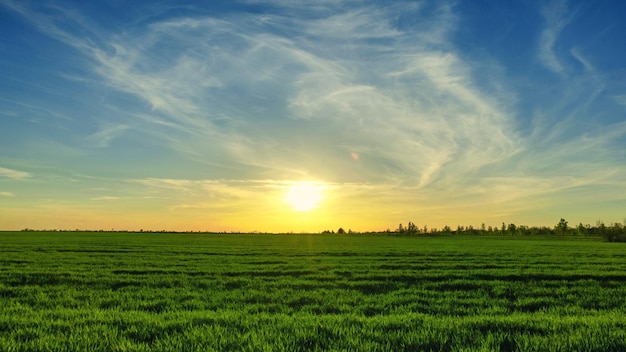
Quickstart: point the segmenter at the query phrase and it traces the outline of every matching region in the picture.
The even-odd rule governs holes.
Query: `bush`
[[[604,236],[605,240],[609,242],[626,242],[626,234],[624,233],[605,233]]]

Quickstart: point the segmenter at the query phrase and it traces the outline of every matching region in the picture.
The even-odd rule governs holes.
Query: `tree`
[[[344,229],[340,227],[337,232],[337,234],[345,234],[345,230]]]
[[[409,234],[417,234],[419,230],[418,230],[417,226],[413,223],[412,222],[408,222],[408,224],[406,230]]]
[[[563,218],[561,218],[559,222],[555,227],[556,232],[561,233],[561,235],[565,235],[566,231],[567,231],[568,225],[567,221]]]
[[[517,226],[513,223],[510,223],[507,228],[507,231],[512,235],[516,234],[517,230]]]

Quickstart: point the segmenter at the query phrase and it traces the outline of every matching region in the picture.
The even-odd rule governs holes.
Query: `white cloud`
[[[582,64],[585,69],[590,72],[595,72],[595,69],[592,63],[585,57],[580,48],[576,47],[575,47],[570,50],[570,52],[575,59]]]
[[[101,196],[99,197],[94,197],[90,199],[92,200],[99,201],[103,201],[118,200],[122,198],[115,196]]]
[[[558,57],[554,47],[558,40],[561,32],[569,23],[571,19],[566,16],[568,13],[568,5],[567,0],[553,0],[543,8],[542,14],[546,22],[546,26],[542,32],[540,37],[539,50],[538,56],[543,65],[554,72],[561,74],[565,73],[565,68]]]
[[[392,180],[408,176],[408,183],[430,184],[444,168],[460,158],[479,166],[500,159],[514,148],[506,114],[472,82],[469,65],[456,55],[446,40],[456,24],[450,5],[438,3],[426,21],[419,21],[415,28],[399,29],[394,23],[400,15],[422,16],[423,5],[372,6],[356,3],[351,6],[330,2],[314,5],[320,12],[310,18],[309,4],[302,7],[278,2],[273,5],[290,8],[287,13],[267,13],[260,22],[257,15],[233,14],[220,19],[208,17],[174,18],[131,29],[126,33],[97,33],[88,27],[83,30],[99,40],[84,40],[65,31],[53,21],[27,11],[21,12],[46,28],[53,27],[49,34],[81,50],[96,63],[95,70],[110,87],[139,98],[151,107],[152,113],[139,113],[133,126],[155,134],[168,141],[172,147],[194,159],[217,162],[211,155],[231,156],[227,162],[270,172],[262,176],[277,177],[295,172],[316,173],[345,182],[354,181],[349,177],[328,174],[325,166],[339,163],[338,155],[349,155],[351,149],[361,151],[361,174],[368,180],[380,179],[381,174],[369,160],[388,165],[384,176]],[[125,131],[129,123],[118,125],[105,125],[90,138],[96,146],[104,146]],[[310,119],[313,129],[299,129],[309,121],[283,122],[293,125],[289,130],[274,127],[289,118]],[[316,132],[325,146],[302,145],[302,138]],[[57,14],[83,27],[88,25],[76,14],[59,10]],[[167,133],[167,128],[175,129],[182,134]]]
[[[400,31],[391,27],[387,22],[387,14],[384,10],[375,8],[359,8],[361,9],[351,10],[315,20],[309,23],[304,24],[305,28],[303,31],[309,36],[328,39],[333,41],[340,40],[347,40],[351,42],[359,40],[372,39],[391,39],[403,35]]]
[[[16,180],[20,180],[31,177],[32,176],[30,173],[16,170],[2,167],[0,167],[0,176],[3,176],[12,179]]]
[[[618,104],[624,106],[626,106],[626,95],[616,95],[611,98]]]
[[[110,142],[116,138],[122,135],[125,131],[129,129],[129,126],[125,125],[108,125],[103,127],[98,131],[87,138],[89,144],[98,147],[105,147],[109,146]]]
[[[143,114],[141,118],[161,126],[174,126],[194,136],[183,139],[167,137],[175,148],[194,158],[207,159],[203,151],[217,148],[234,157],[233,161],[285,173],[298,163],[310,172],[332,162],[338,148],[317,151],[328,155],[307,156],[308,164],[302,164],[299,148],[284,148],[289,139],[277,129],[263,129],[263,120],[291,117],[334,121],[335,130],[318,127],[326,140],[341,140],[347,128],[353,133],[342,143],[358,150],[376,149],[374,157],[390,165],[392,174],[399,171],[406,175],[418,173],[419,182],[425,186],[462,145],[479,143],[474,150],[483,154],[478,164],[499,158],[510,149],[509,138],[502,138],[504,127],[503,114],[492,107],[492,103],[473,85],[464,63],[452,53],[433,49],[432,45],[441,44],[453,24],[448,6],[442,6],[437,15],[421,28],[419,34],[401,32],[391,24],[399,8],[384,10],[367,7],[346,10],[335,15],[304,21],[293,31],[294,19],[280,15],[266,15],[259,28],[244,15],[217,20],[212,18],[176,19],[153,24],[144,32],[133,32],[133,37],[116,37],[114,53],[96,49],[94,57],[100,65],[98,71],[112,86],[142,98],[150,104],[158,116]],[[449,117],[458,116],[464,121],[457,127],[471,127],[472,137],[465,136],[463,130],[451,131]],[[481,135],[472,129],[485,129],[491,121],[497,123],[488,139],[476,139]],[[177,43],[167,55],[155,51],[161,44],[173,40]],[[275,115],[286,96],[289,116]],[[293,39],[275,33],[286,28],[292,28]],[[450,97],[456,100],[454,108],[442,108]],[[242,108],[237,90],[247,99]],[[291,130],[295,135],[314,132]],[[427,79],[425,83],[414,85],[416,79]],[[407,163],[407,156],[420,161]],[[369,177],[375,177],[376,171],[368,170]],[[422,63],[413,59],[421,54]],[[223,120],[228,128],[217,125]],[[394,146],[384,140],[395,140]],[[193,52],[186,50],[188,42]]]

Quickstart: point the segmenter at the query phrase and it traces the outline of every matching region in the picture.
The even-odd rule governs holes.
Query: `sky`
[[[326,0],[156,1],[126,0],[96,1],[48,1],[0,0],[0,229],[87,229],[205,231],[317,232],[341,227],[358,231],[395,229],[411,220],[420,227],[502,225],[553,226],[563,217],[573,225],[626,221],[626,4],[622,0],[557,1],[390,1]],[[294,189],[309,192],[309,205],[294,204]]]

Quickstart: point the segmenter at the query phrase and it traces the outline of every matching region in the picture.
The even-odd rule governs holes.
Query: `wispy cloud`
[[[626,106],[626,95],[616,95],[611,98],[618,104],[624,106]]]
[[[83,28],[82,32],[91,33],[84,38],[65,31],[52,20],[15,5],[21,13],[56,38],[79,49],[95,63],[95,71],[110,87],[137,97],[149,104],[152,112],[135,115],[145,124],[142,128],[167,140],[173,148],[195,160],[216,160],[207,156],[207,151],[230,156],[229,162],[257,169],[261,178],[302,173],[344,182],[368,180],[407,183],[424,187],[440,177],[457,178],[455,164],[469,162],[474,169],[499,160],[515,151],[517,138],[511,128],[512,121],[501,101],[494,100],[472,80],[469,63],[464,62],[448,43],[447,36],[455,30],[456,22],[450,4],[402,6],[343,5],[333,2],[314,4],[318,15],[310,16],[310,7],[272,1],[279,11],[260,15],[241,13],[218,18],[197,16],[193,18],[176,17],[131,29],[126,33],[99,33],[74,13],[57,9],[57,15]],[[90,137],[97,146],[105,146],[126,129],[126,125],[106,126]],[[355,151],[362,157],[351,172],[334,173],[325,166],[340,164]],[[429,20],[401,29],[394,21],[409,14],[413,16],[430,16]],[[310,134],[315,134],[322,145],[311,143]],[[177,130],[174,135],[163,128]],[[374,163],[384,167],[383,173]]]
[[[542,9],[542,14],[546,22],[546,26],[542,32],[540,38],[538,57],[544,66],[556,73],[563,74],[565,69],[555,50],[555,46],[563,29],[567,26],[571,19],[568,15],[568,0],[552,0]]]
[[[0,176],[16,180],[20,180],[28,178],[32,176],[30,173],[2,167],[0,167]]]
[[[125,125],[104,125],[100,130],[95,133],[88,136],[87,140],[89,144],[97,147],[105,147],[109,146],[110,142],[116,138],[120,137],[125,131],[129,129],[129,126]]]
[[[2,191],[1,193],[0,191],[0,196],[5,197],[15,197],[15,194],[11,192]]]
[[[575,47],[570,50],[571,55],[588,71],[592,72],[596,71],[592,63],[585,57],[580,48],[576,47]]]
[[[333,2],[315,4],[315,15],[311,16],[310,6],[295,6],[291,3],[271,2],[280,10],[260,15],[241,13],[218,18],[197,16],[193,18],[175,17],[116,35],[93,34],[105,40],[75,44],[78,39],[68,34],[56,36],[79,48],[95,61],[95,71],[111,87],[135,96],[148,103],[153,112],[136,114],[137,120],[145,123],[144,128],[164,138],[174,148],[188,157],[201,162],[225,164],[213,155],[223,155],[247,179],[312,177],[334,182],[384,182],[392,186],[425,188],[437,182],[440,187],[463,187],[465,173],[505,159],[519,151],[519,138],[514,129],[514,119],[506,100],[497,99],[472,79],[472,62],[465,62],[447,38],[456,30],[457,22],[451,5],[378,6],[356,3],[346,6]],[[92,136],[98,145],[104,146],[124,129],[106,127]],[[395,22],[402,16],[429,17],[402,29]],[[354,160],[351,153],[358,153],[360,160]],[[169,187],[185,186],[170,182]],[[239,102],[245,97],[245,106]]]
[[[91,198],[91,200],[98,201],[109,201],[118,200],[122,198],[115,196],[98,196],[100,197],[95,197]]]

